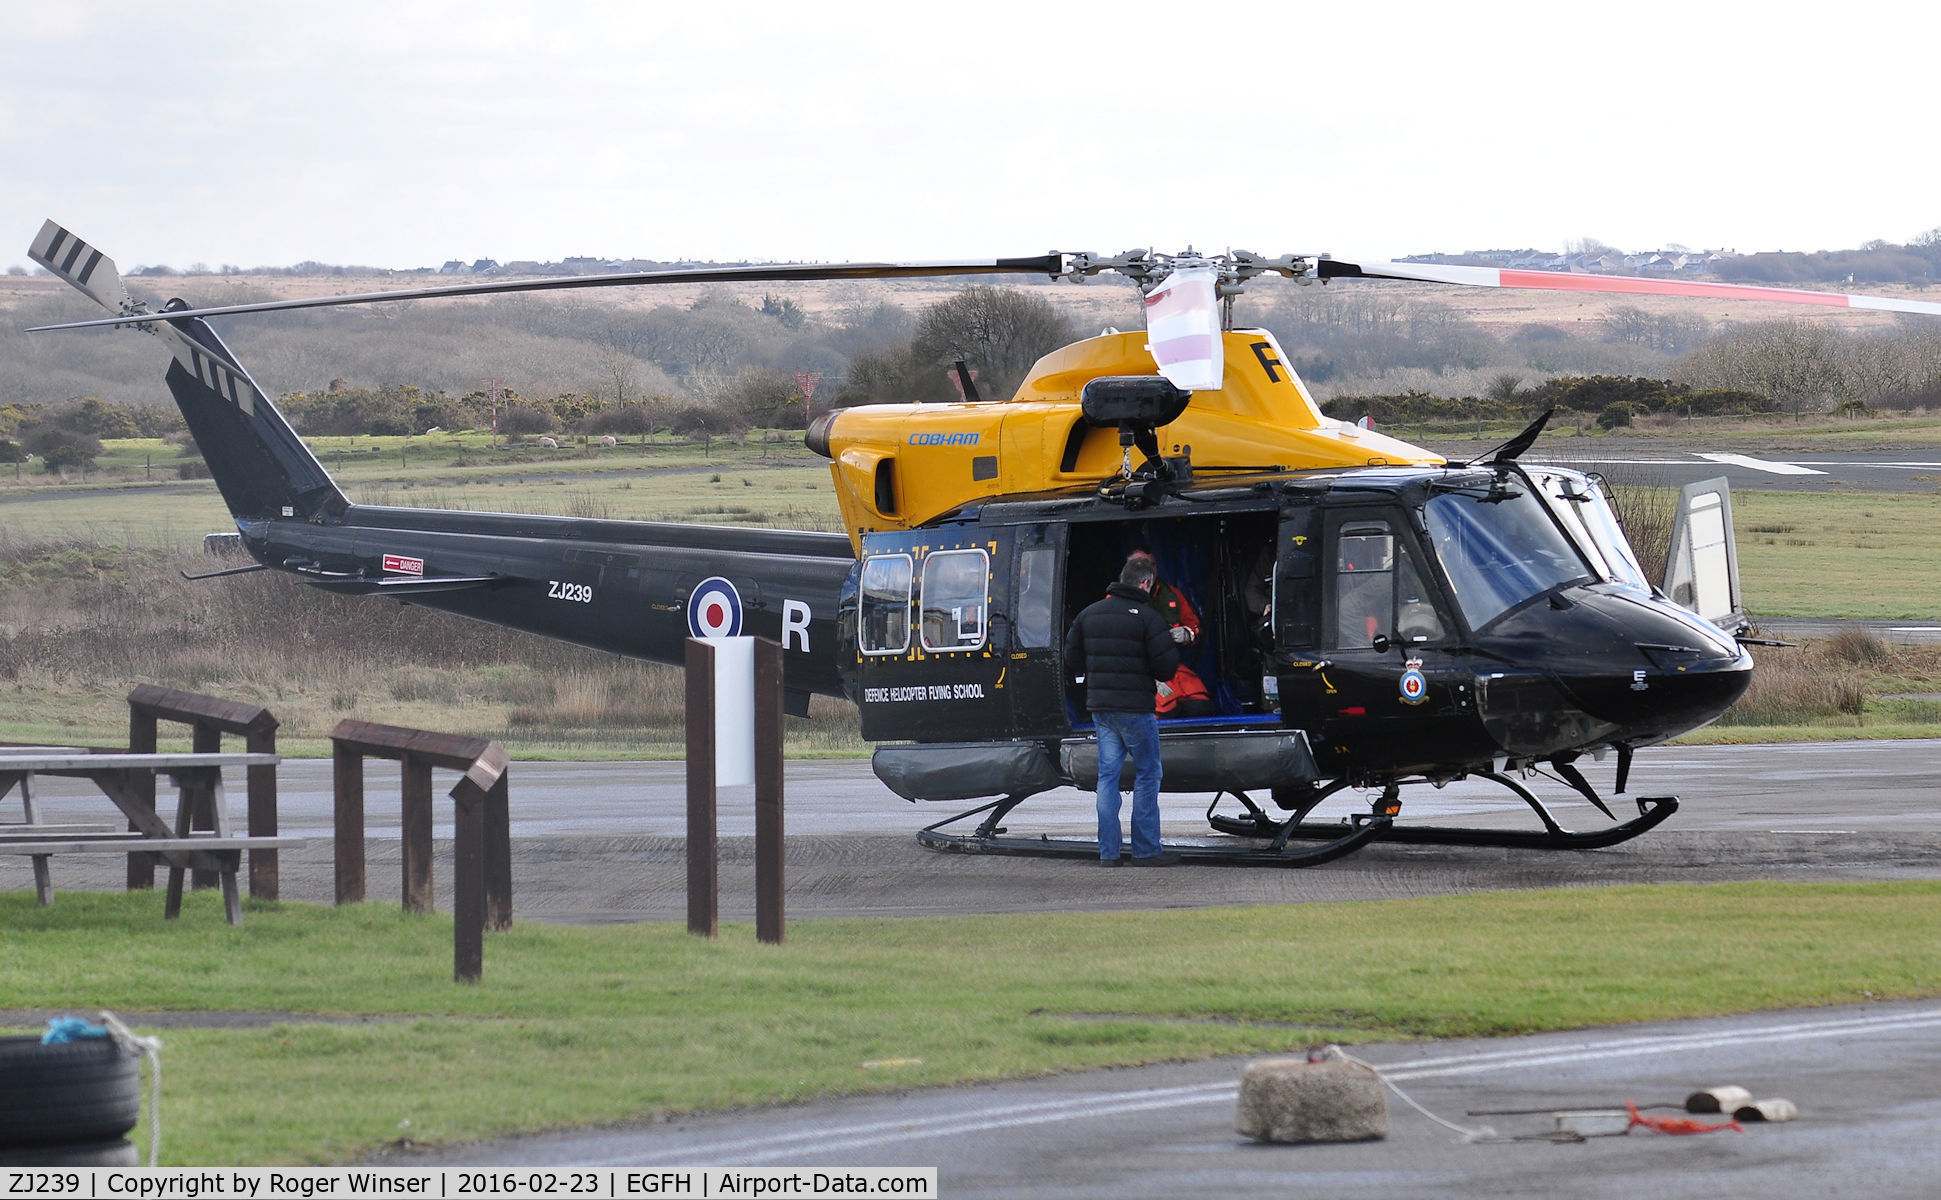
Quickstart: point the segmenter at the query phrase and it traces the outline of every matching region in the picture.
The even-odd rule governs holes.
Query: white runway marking
[[[1796,464],[1759,459],[1737,454],[1701,452],[1696,457],[1723,464],[1739,466],[1781,475],[1820,475],[1826,472]]]
[[[1078,1099],[1069,1096],[899,1120],[878,1121],[694,1144],[620,1161],[615,1165],[638,1166],[721,1160],[725,1154],[746,1165],[785,1159],[806,1152],[822,1153],[855,1150],[890,1143],[1176,1107],[1236,1102],[1238,1083],[1226,1082],[1143,1090]],[[1466,1053],[1391,1065],[1376,1064],[1390,1081],[1401,1081],[1579,1062],[1680,1052],[1744,1044],[1769,1045],[1810,1039],[1900,1032],[1941,1026],[1941,1009],[1879,1016],[1793,1021],[1690,1034],[1661,1034]]]

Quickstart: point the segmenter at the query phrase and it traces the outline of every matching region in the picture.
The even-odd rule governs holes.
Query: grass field
[[[709,444],[665,440],[549,451],[531,444],[493,447],[484,433],[312,439],[310,445],[353,499],[366,503],[621,519],[689,521],[716,524],[762,524],[809,529],[840,528],[828,463],[803,447],[800,433],[770,432],[739,442],[717,439]],[[186,461],[177,448],[149,438],[107,442],[110,450],[87,478],[0,469],[0,533],[16,541],[75,541],[157,549],[193,548],[205,533],[235,528],[211,480],[178,480],[176,468]]]
[[[1823,617],[1931,618],[1941,613],[1941,491],[1910,493],[1809,493],[1742,490],[1733,494],[1735,530],[1747,610],[1757,613]]]
[[[740,925],[707,942],[672,924],[564,928],[527,922],[487,940],[480,984],[452,983],[450,920],[378,906],[251,905],[242,928],[223,926],[213,892],[193,894],[180,921],[163,922],[159,894],[65,894],[48,910],[24,893],[0,894],[0,1008],[237,1010],[292,1014],[271,1028],[172,1030],[165,1034],[164,1159],[173,1164],[289,1164],[351,1161],[395,1142],[435,1142],[850,1093],[1217,1055],[1283,1051],[1315,1042],[1478,1036],[1941,994],[1941,884],[1657,886],[1494,894],[1422,900],[1132,913],[794,922],[785,947],[762,946]],[[301,1014],[380,1019],[317,1024]]]

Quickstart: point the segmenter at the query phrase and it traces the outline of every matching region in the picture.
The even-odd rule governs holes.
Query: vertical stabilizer
[[[183,318],[168,323],[175,339],[189,351],[170,365],[166,380],[228,509],[239,519],[289,517],[310,519],[343,514],[349,503],[314,455],[252,381],[217,334],[200,318]]]

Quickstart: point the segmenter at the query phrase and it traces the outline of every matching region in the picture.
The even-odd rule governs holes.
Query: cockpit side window
[[[1333,646],[1341,649],[1369,647],[1378,637],[1388,637],[1405,644],[1428,643],[1442,640],[1446,632],[1422,573],[1407,546],[1385,521],[1344,523],[1337,535],[1335,556]]]
[[[1387,629],[1395,593],[1394,566],[1395,539],[1385,523],[1343,526],[1337,541],[1335,602],[1335,647],[1365,647]]]

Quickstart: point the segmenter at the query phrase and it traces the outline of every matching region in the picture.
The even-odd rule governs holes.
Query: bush
[[[580,426],[586,433],[621,435],[653,433],[655,426],[654,417],[645,403],[623,403],[592,414]]]
[[[739,373],[726,398],[729,405],[747,424],[764,427],[801,429],[806,427],[807,406],[791,374],[772,368],[749,368]]]
[[[59,426],[44,425],[35,429],[26,439],[26,448],[42,457],[46,472],[55,473],[66,467],[89,467],[104,450],[100,439],[90,434]]]
[[[1889,658],[1892,652],[1886,643],[1862,626],[1845,626],[1826,641],[1825,648],[1828,655],[1841,662],[1858,666],[1877,664]]]
[[[19,444],[9,439],[0,439],[0,463],[19,463],[25,461],[26,454]]]
[[[500,413],[498,419],[498,432],[508,435],[537,435],[551,433],[559,427],[559,420],[551,413],[533,405],[521,402],[516,402],[507,405]]]
[[[1642,406],[1631,402],[1621,401],[1607,405],[1599,414],[1596,423],[1601,429],[1609,430],[1621,427],[1629,427],[1644,410]]]
[[[1352,423],[1364,416],[1371,417],[1377,426],[1421,424],[1436,421],[1459,421],[1474,420],[1480,415],[1495,417],[1528,415],[1528,406],[1520,401],[1512,404],[1488,404],[1473,398],[1451,398],[1412,389],[1399,395],[1339,396],[1321,405],[1325,415]]]
[[[725,432],[728,424],[719,412],[697,405],[687,405],[678,410],[670,421],[671,431],[684,436]]]

